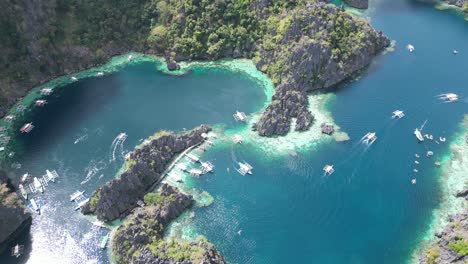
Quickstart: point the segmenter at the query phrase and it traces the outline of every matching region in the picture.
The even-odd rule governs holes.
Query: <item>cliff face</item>
[[[139,147],[131,153],[127,163],[129,167],[120,177],[107,183],[94,192],[87,204],[81,209],[84,214],[95,213],[99,220],[107,221],[111,221],[119,217],[125,216],[129,211],[135,207],[138,200],[142,199],[150,187],[161,179],[161,174],[166,168],[177,153],[180,153],[186,149],[203,141],[201,134],[210,131],[210,128],[206,126],[201,126],[183,135],[177,135],[166,132],[161,132],[156,134],[146,143]]]
[[[128,218],[126,223],[118,228],[113,237],[112,242],[112,249],[118,263],[165,263],[169,264],[176,263],[194,263],[218,264],[225,263],[223,258],[219,254],[213,246],[203,239],[197,242],[187,243],[188,242],[168,241],[163,240],[164,229],[168,223],[177,217],[187,208],[193,203],[192,197],[181,193],[176,189],[167,185],[162,185],[156,200],[146,199],[144,200],[149,203],[145,207],[136,209]]]
[[[321,0],[301,0],[283,1],[279,0],[213,1],[143,0],[130,1],[122,0],[77,1],[55,0],[16,1],[8,0],[0,3],[0,35],[5,36],[0,45],[0,117],[12,104],[32,87],[57,76],[81,70],[102,62],[111,56],[131,50],[166,56],[171,69],[178,69],[173,60],[236,58],[242,57],[257,60],[259,70],[265,71],[275,82],[278,90],[272,104],[255,127],[262,136],[282,135],[288,132],[292,118],[297,118],[296,130],[307,130],[313,122],[313,115],[307,111],[306,91],[334,86],[367,65],[375,54],[389,44],[388,39],[360,19],[352,17],[333,5],[327,5]]]
[[[363,9],[367,9],[369,5],[369,0],[345,0],[346,3],[350,6],[356,8]]]
[[[280,28],[271,28],[260,49],[260,58],[257,64],[258,68],[268,73],[276,85],[276,91],[271,104],[254,127],[260,134],[266,136],[286,134],[289,130],[292,117],[297,119],[295,129],[301,131],[309,128],[313,120],[313,116],[307,109],[307,91],[331,87],[341,82],[369,64],[374,56],[385,47],[389,45],[389,41],[381,32],[377,32],[362,20],[358,20],[343,11],[332,6],[321,3],[313,3],[299,9],[295,9],[280,20]],[[276,42],[270,46],[269,42]]]
[[[5,173],[0,170],[0,253],[7,249],[15,240],[20,235],[24,232],[28,231],[32,222],[31,214],[25,210],[22,203],[14,192],[10,189],[11,185],[9,185],[8,179]]]

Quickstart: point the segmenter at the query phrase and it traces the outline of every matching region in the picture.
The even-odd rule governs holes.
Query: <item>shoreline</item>
[[[442,196],[441,197],[442,200],[438,207],[433,210],[430,223],[420,240],[419,245],[415,248],[411,257],[409,263],[419,263],[419,259],[425,252],[437,239],[435,236],[436,233],[442,230],[450,223],[449,216],[459,213],[467,208],[468,202],[463,198],[459,198],[455,196],[456,193],[465,189],[468,185],[468,144],[465,143],[465,137],[468,132],[468,114],[466,114],[460,123],[456,133],[454,134],[453,139],[450,143],[449,149],[442,159],[442,169],[438,174],[438,183],[441,189]]]

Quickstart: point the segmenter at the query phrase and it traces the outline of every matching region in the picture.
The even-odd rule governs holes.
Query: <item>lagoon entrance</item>
[[[313,113],[339,125],[351,140],[338,142],[331,137],[312,133],[310,137],[291,136],[279,139],[258,139],[246,124],[236,122],[231,116],[237,110],[256,116],[270,98],[264,77],[252,69],[252,64],[241,64],[249,71],[229,71],[226,65],[198,66],[182,75],[174,76],[158,72],[158,62],[136,60],[119,71],[99,78],[81,79],[52,94],[47,105],[29,116],[36,128],[29,134],[17,136],[16,142],[18,150],[13,160],[22,166],[14,171],[19,177],[22,173],[43,174],[46,169],[57,170],[60,177],[57,183],[49,185],[44,195],[36,195],[43,205],[43,215],[35,217],[30,237],[24,237],[28,263],[66,263],[108,262],[107,253],[99,249],[99,243],[107,231],[94,228],[87,218],[74,211],[67,197],[77,190],[84,190],[89,194],[116,175],[122,165],[125,154],[150,135],[162,129],[180,132],[203,123],[214,125],[219,133],[218,142],[202,156],[215,165],[215,173],[196,178],[186,177],[183,184],[189,189],[209,193],[214,200],[210,206],[195,208],[172,226],[171,235],[190,239],[201,233],[213,242],[229,262],[240,263],[404,263],[411,259],[413,252],[423,240],[433,236],[428,231],[434,222],[434,214],[446,197],[442,175],[449,146],[467,109],[468,77],[463,71],[467,68],[468,24],[454,14],[398,0],[378,2],[368,11],[374,27],[382,30],[397,43],[394,51],[379,57],[359,80],[344,85],[332,94],[311,95]],[[423,132],[448,139],[445,143],[428,140],[420,144],[412,133],[426,121]],[[434,96],[452,91],[462,96],[459,102],[449,104],[441,102]],[[253,165],[253,175],[241,176],[236,170],[239,160]],[[378,138],[371,146],[359,143],[367,132],[375,132]],[[406,116],[399,120],[391,119],[392,111],[404,109]],[[329,176],[323,176],[324,164],[334,164],[335,172]],[[235,133],[243,136],[245,143],[238,145],[229,140]],[[118,144],[111,144],[121,132],[129,136]],[[413,53],[408,52],[405,46],[411,43],[416,47]],[[320,123],[316,122],[311,130],[319,131]],[[434,157],[426,158],[427,151],[434,151]],[[443,162],[440,169],[433,164],[437,161]],[[451,52],[455,48],[461,51],[456,56]],[[2,262],[9,263],[10,259],[2,256]]]

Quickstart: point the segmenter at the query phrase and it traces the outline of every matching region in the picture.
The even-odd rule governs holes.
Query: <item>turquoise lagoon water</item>
[[[397,43],[394,51],[378,57],[360,79],[340,86],[327,106],[336,122],[352,138],[345,142],[330,141],[295,150],[283,151],[284,144],[272,144],[266,149],[254,140],[245,145],[235,146],[230,143],[220,143],[203,155],[203,159],[212,161],[216,167],[216,173],[190,180],[190,185],[201,191],[207,191],[215,200],[209,207],[194,208],[194,216],[185,228],[203,235],[215,244],[229,262],[240,263],[406,263],[427,234],[433,219],[433,212],[443,199],[438,170],[433,164],[448,152],[448,143],[417,143],[412,131],[427,121],[423,131],[451,140],[467,108],[468,26],[461,16],[402,0],[376,1],[367,13],[375,27],[382,30]],[[34,219],[31,235],[24,238],[29,253],[19,261],[31,263],[107,263],[109,258],[97,247],[105,231],[94,229],[84,217],[74,211],[67,195],[78,189],[90,192],[113,177],[123,163],[123,155],[143,139],[160,129],[182,131],[203,123],[220,125],[229,133],[246,133],[247,128],[232,121],[232,113],[238,109],[251,113],[259,111],[267,99],[259,83],[244,75],[221,69],[197,68],[185,75],[173,76],[157,72],[155,64],[150,62],[136,63],[106,77],[81,80],[53,95],[50,103],[29,118],[37,125],[31,134],[19,137],[18,144],[20,148],[15,159],[23,167],[15,171],[17,175],[28,172],[38,175],[49,169],[56,169],[61,176],[59,182],[50,186],[40,199],[44,204],[44,213]],[[439,101],[433,96],[447,92],[455,92],[464,97],[459,102],[449,105]],[[240,176],[234,169],[238,160],[247,160],[254,168],[252,176]],[[368,131],[377,132],[378,140],[370,148],[358,142]],[[335,164],[336,172],[330,177],[323,177],[322,167],[330,163]],[[119,132],[126,132],[129,138],[121,145],[111,145]],[[391,120],[391,112],[397,109],[405,110],[407,116],[400,120]],[[428,149],[436,152],[432,160],[423,157]],[[411,54],[404,48],[411,42],[417,50]],[[422,155],[419,166],[414,163],[415,153]],[[1,263],[15,263],[12,259],[4,257]],[[417,185],[410,184],[412,177],[417,179]],[[453,48],[461,52],[457,55],[452,54]]]

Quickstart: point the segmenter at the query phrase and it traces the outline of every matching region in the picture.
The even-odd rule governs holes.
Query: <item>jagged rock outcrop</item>
[[[306,92],[313,90],[331,87],[345,80],[368,65],[377,53],[390,44],[389,39],[362,20],[358,19],[331,5],[318,2],[307,4],[304,8],[296,9],[283,18],[283,27],[280,31],[275,28],[270,30],[270,35],[259,48],[260,57],[256,67],[271,76],[277,87],[272,101],[254,127],[261,136],[283,135],[288,132],[292,118],[299,117],[300,124],[296,124],[296,129],[301,130],[309,128],[303,124],[312,123],[312,116],[307,109],[308,104]],[[276,45],[264,44],[269,41],[275,41]]]
[[[0,170],[0,253],[7,249],[22,233],[29,231],[32,222],[32,218],[30,213],[26,211],[21,201],[14,192],[6,174]]]
[[[130,215],[125,224],[119,227],[115,233],[112,240],[112,249],[116,258],[117,263],[131,263],[135,264],[158,263],[164,264],[181,263],[193,263],[220,264],[225,263],[222,257],[213,246],[203,239],[196,242],[186,243],[188,242],[168,241],[163,240],[164,229],[168,223],[179,216],[184,210],[192,205],[193,201],[191,196],[181,193],[175,188],[168,185],[164,184],[158,193],[158,197],[157,201],[142,208],[138,208]]]
[[[346,3],[350,6],[356,8],[363,9],[367,9],[369,5],[369,0],[345,0]]]
[[[466,263],[468,260],[467,252],[465,250],[468,246],[468,211],[465,211],[449,218],[450,223],[441,231],[435,234],[437,241],[429,247],[420,258],[419,263],[424,264],[433,264]]]
[[[101,220],[106,221],[110,221],[128,214],[129,210],[134,208],[138,200],[142,199],[152,185],[158,182],[161,178],[161,174],[166,168],[177,153],[181,153],[186,149],[203,141],[201,134],[206,133],[212,129],[203,125],[191,131],[181,135],[165,132],[160,132],[151,137],[143,144],[130,153],[129,159],[127,161],[128,168],[122,174],[119,179],[112,180],[104,185],[94,192],[89,201],[82,209],[83,214],[93,213]]]

